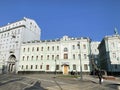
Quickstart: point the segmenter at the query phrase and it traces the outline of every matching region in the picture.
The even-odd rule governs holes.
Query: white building
[[[107,71],[109,75],[110,72],[114,73],[118,72],[116,73],[120,72],[120,35],[119,35],[115,33],[114,35],[110,36],[105,36],[99,46],[100,58],[100,64],[101,68]]]
[[[7,25],[0,27],[0,67],[2,71],[7,72],[16,72],[16,74],[18,70],[17,69],[20,56],[20,51],[22,42],[25,42],[31,40],[39,40],[40,38],[41,31],[40,29],[34,20],[26,18],[24,18],[21,20],[16,22],[10,23],[7,24]]]
[[[98,47],[100,43],[101,42],[93,42],[95,41],[91,42],[91,55],[93,55],[93,58],[96,65],[100,64],[99,63],[99,52]]]
[[[32,71],[41,72],[48,72],[50,73],[55,72],[60,73],[67,74],[72,71],[78,72],[79,73],[82,68],[82,72],[86,72],[86,73],[90,72],[90,61],[89,57],[90,53],[90,39],[88,38],[82,38],[84,37],[78,38],[71,38],[67,36],[63,36],[63,38],[54,40],[36,41],[27,42],[22,44],[21,49],[20,59],[19,63],[19,67],[18,72],[34,72]],[[80,70],[80,66],[82,67]],[[81,60],[81,65],[80,63]]]

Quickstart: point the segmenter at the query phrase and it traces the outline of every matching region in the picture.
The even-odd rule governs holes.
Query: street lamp
[[[83,79],[82,74],[82,69],[81,56],[81,51],[80,46],[80,42],[78,42],[77,47],[78,45],[79,53],[80,65],[80,79],[82,80]]]

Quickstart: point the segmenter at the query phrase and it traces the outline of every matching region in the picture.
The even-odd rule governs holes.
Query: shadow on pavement
[[[54,81],[59,88],[59,90],[63,90],[59,83],[55,80],[56,76],[55,78],[54,76]]]
[[[13,79],[5,82],[3,83],[0,82],[0,86],[10,83],[22,80],[22,78],[16,78],[18,79]]]
[[[120,84],[109,84],[105,86],[112,88],[116,90],[120,90]]]
[[[33,84],[33,86],[25,88],[24,90],[46,90],[48,89],[44,89],[42,86],[41,88],[41,82],[37,81]]]

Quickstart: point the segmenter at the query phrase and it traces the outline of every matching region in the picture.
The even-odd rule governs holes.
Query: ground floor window
[[[86,64],[84,64],[84,70],[88,70],[88,65]]]
[[[56,70],[59,70],[59,65],[56,65]]]
[[[49,70],[49,65],[46,65],[46,70]]]
[[[76,66],[77,65],[73,64],[73,70],[76,70]]]

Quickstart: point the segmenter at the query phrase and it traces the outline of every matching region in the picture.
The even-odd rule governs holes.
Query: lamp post
[[[81,53],[80,46],[80,42],[78,42],[77,47],[78,45],[79,53],[80,65],[80,79],[82,80],[83,79],[82,74],[82,68],[81,57]]]

